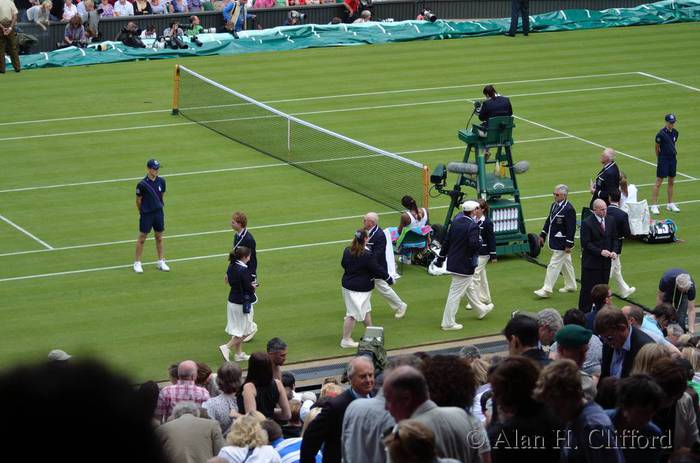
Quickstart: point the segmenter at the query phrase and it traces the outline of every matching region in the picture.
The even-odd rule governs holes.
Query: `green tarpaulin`
[[[22,69],[58,66],[73,66],[150,59],[158,59],[188,56],[227,55],[265,51],[276,51],[317,47],[357,45],[416,40],[461,38],[471,36],[498,35],[507,31],[510,20],[505,18],[473,21],[447,21],[439,20],[433,23],[423,21],[377,22],[343,25],[303,25],[242,32],[236,41],[230,34],[204,34],[199,37],[203,44],[200,48],[192,44],[185,50],[156,49],[152,48],[140,49],[126,47],[120,43],[110,42],[106,51],[99,51],[94,48],[80,49],[73,47],[50,52],[21,56]],[[690,0],[680,1],[668,0],[631,8],[613,8],[600,11],[582,10],[562,10],[531,16],[530,28],[534,32],[544,32],[700,21],[700,0]]]

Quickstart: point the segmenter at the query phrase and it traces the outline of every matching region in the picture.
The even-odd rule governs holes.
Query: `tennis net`
[[[285,113],[209,79],[179,64],[175,72],[175,86],[173,98],[173,114],[180,114],[192,121],[226,137],[274,158],[376,201],[395,210],[401,210],[401,198],[408,194],[427,207],[428,195],[428,168],[414,161],[344,136]]]

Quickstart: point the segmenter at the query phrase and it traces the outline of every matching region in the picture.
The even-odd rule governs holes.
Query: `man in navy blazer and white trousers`
[[[465,201],[462,206],[464,214],[459,214],[454,218],[435,264],[440,267],[447,258],[447,271],[452,274],[452,280],[445,307],[441,326],[443,330],[462,330],[463,325],[456,323],[455,317],[458,310],[460,301],[466,292],[469,303],[477,313],[477,318],[482,320],[493,308],[494,304],[483,304],[480,299],[477,290],[472,284],[473,275],[478,262],[478,257],[481,246],[480,230],[478,225],[473,217],[474,211],[480,207],[477,201]]]
[[[363,219],[363,224],[369,239],[367,245],[370,251],[384,271],[388,271],[387,256],[387,240],[383,229],[378,224],[379,221],[378,214],[374,212],[368,212]],[[397,294],[385,280],[375,280],[374,289],[384,297],[391,308],[395,313],[395,318],[400,319],[404,317],[407,309],[407,305]],[[393,259],[393,250],[391,255]]]
[[[555,200],[550,207],[550,211],[540,235],[540,243],[543,247],[546,240],[548,240],[549,247],[552,251],[552,256],[548,265],[543,287],[533,292],[542,299],[550,297],[560,273],[564,276],[564,287],[560,288],[559,292],[576,292],[577,286],[571,255],[574,244],[574,239],[576,228],[576,211],[568,200],[568,186],[561,184],[556,186],[553,193]]]

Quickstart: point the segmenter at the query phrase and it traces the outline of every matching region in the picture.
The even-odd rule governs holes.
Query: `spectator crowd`
[[[71,455],[73,462],[89,455],[89,439],[97,432],[87,415],[98,410],[110,418],[102,432],[119,428],[119,438],[110,443],[115,461],[129,452],[140,455],[139,461],[204,462],[432,463],[537,461],[542,462],[700,462],[700,441],[698,429],[700,378],[700,337],[685,332],[676,322],[674,307],[663,302],[647,315],[638,306],[613,307],[606,288],[595,288],[593,312],[571,309],[562,316],[553,308],[534,313],[514,312],[502,330],[508,353],[484,357],[475,345],[466,345],[456,354],[418,354],[395,356],[384,364],[371,355],[359,355],[349,361],[344,379],[326,378],[319,393],[297,391],[295,376],[284,368],[288,347],[282,339],[274,338],[267,343],[267,351],[251,353],[245,375],[237,363],[225,361],[215,372],[207,365],[187,359],[169,366],[170,384],[162,387],[151,381],[134,388],[127,380],[88,360],[79,360],[58,349],[51,352],[47,363],[4,372],[0,377],[0,395],[13,398],[5,409],[14,420],[7,439],[29,438],[23,432],[38,416],[61,417],[72,423],[52,430],[49,442],[56,442],[51,456]]]

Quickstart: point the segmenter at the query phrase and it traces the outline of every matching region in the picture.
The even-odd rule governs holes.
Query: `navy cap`
[[[155,159],[149,159],[147,163],[147,167],[150,168],[158,170],[160,167],[160,162]]]
[[[665,121],[671,123],[675,123],[676,121],[676,117],[674,114],[670,113],[665,115]]]
[[[555,341],[564,348],[576,348],[587,344],[592,336],[593,332],[579,325],[573,324],[566,325],[557,332],[555,336]]]

